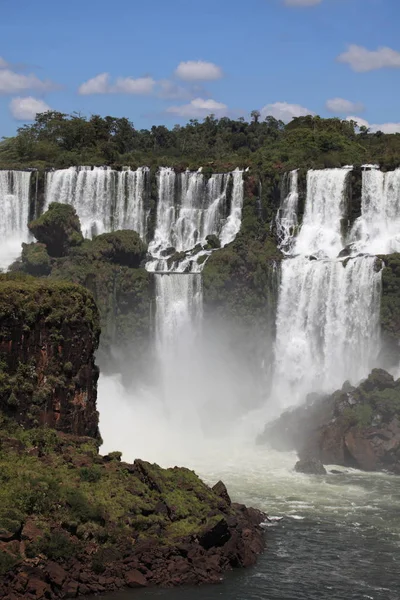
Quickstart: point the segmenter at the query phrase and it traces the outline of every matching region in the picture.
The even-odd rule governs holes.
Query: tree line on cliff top
[[[192,119],[184,126],[176,125],[171,129],[161,125],[139,130],[127,118],[93,115],[89,118],[76,113],[70,115],[54,111],[49,111],[37,115],[33,123],[19,128],[15,137],[5,138],[0,144],[0,168],[52,167],[61,168],[73,165],[154,166],[163,164],[183,168],[195,168],[202,165],[221,170],[225,170],[239,166],[249,166],[257,171],[284,170],[300,167],[311,168],[336,167],[348,164],[379,163],[385,168],[391,169],[400,166],[400,134],[372,133],[364,127],[358,129],[355,122],[334,118],[324,119],[317,116],[304,116],[295,118],[287,125],[271,116],[262,119],[259,111],[252,111],[250,122],[244,119],[216,118],[213,114],[202,120]]]

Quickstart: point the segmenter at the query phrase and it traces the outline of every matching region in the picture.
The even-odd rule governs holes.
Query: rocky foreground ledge
[[[99,341],[99,314],[91,294],[80,286],[48,279],[38,279],[17,273],[0,276],[0,599],[5,600],[52,600],[121,589],[158,585],[166,586],[217,582],[225,570],[252,565],[263,548],[262,513],[231,502],[225,487],[221,482],[212,490],[192,472],[184,468],[163,469],[140,460],[131,464],[123,463],[119,452],[103,457],[97,452],[101,441],[96,403],[98,370],[93,357]]]
[[[319,397],[313,394],[305,405],[286,412],[277,420],[267,426],[259,442],[269,444],[279,450],[296,450],[300,459],[299,470],[304,467],[306,472],[319,474],[324,472],[321,464],[334,464],[369,471],[386,471],[400,475],[400,379],[395,380],[392,375],[381,369],[374,369],[368,378],[355,387],[346,382],[341,389],[329,396]]]
[[[4,424],[0,434],[0,596],[3,600],[70,598],[128,587],[169,586],[217,582],[225,570],[254,564],[265,543],[260,524],[266,516],[260,512],[231,502],[225,487],[220,481],[212,490],[191,471],[183,468],[163,469],[140,460],[130,464],[121,462],[119,452],[102,457],[98,455],[96,442],[91,438],[82,438],[45,429],[24,430]]]

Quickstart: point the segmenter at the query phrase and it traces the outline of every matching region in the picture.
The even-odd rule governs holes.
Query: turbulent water
[[[303,223],[297,236],[290,241],[291,255],[283,261],[276,323],[275,366],[271,411],[276,413],[289,406],[301,403],[310,392],[331,392],[341,387],[346,380],[356,383],[368,374],[377,363],[380,350],[380,333],[379,329],[381,282],[381,264],[374,256],[355,256],[345,259],[336,258],[345,245],[345,233],[342,228],[346,213],[346,189],[350,168],[308,171],[307,182],[307,195]]]
[[[350,236],[350,241],[353,245],[354,249],[360,252],[368,252],[372,254],[387,254],[400,251],[400,168],[395,170],[384,173],[375,168],[365,168],[362,174],[362,198],[361,215],[356,221]]]
[[[168,265],[165,257],[172,255],[175,251],[181,253],[190,251],[198,244],[205,245],[207,236],[214,235],[218,237],[223,247],[234,239],[240,229],[243,200],[243,176],[240,170],[225,174],[215,174],[207,179],[200,171],[177,174],[170,168],[161,168],[158,174],[158,201],[155,234],[149,246],[149,252],[153,258],[148,264],[147,269],[160,271],[201,272],[201,267],[196,260],[207,252],[200,250],[194,258],[190,256],[185,260]],[[228,192],[229,186],[231,191],[230,206],[228,204]]]
[[[315,477],[295,473],[293,468],[297,459],[294,454],[274,452],[263,447],[247,447],[236,430],[226,429],[220,424],[218,444],[206,439],[200,440],[193,431],[181,430],[180,436],[175,429],[168,438],[156,414],[150,430],[143,431],[143,421],[137,422],[137,412],[130,415],[127,402],[115,420],[115,426],[119,425],[115,439],[128,460],[140,455],[166,466],[181,464],[193,469],[211,485],[220,479],[226,483],[233,499],[266,510],[270,515],[283,516],[283,521],[266,529],[267,548],[255,567],[226,575],[221,585],[167,590],[130,591],[104,596],[109,600],[141,600],[157,598],[173,600],[397,600],[400,596],[400,579],[397,559],[400,549],[400,478],[383,474],[369,474],[336,466],[343,474]],[[117,448],[110,439],[106,447],[106,451]],[[120,426],[125,420],[130,425],[125,428]],[[103,402],[105,407],[109,396],[105,394]],[[179,444],[186,438],[184,448]],[[210,408],[210,420],[214,416]]]
[[[335,258],[344,246],[341,229],[345,211],[345,189],[346,181],[349,175],[350,169],[344,168],[340,169],[310,170],[307,175],[307,197],[302,226],[296,239],[293,252],[296,254],[313,255],[320,257]]]
[[[1,209],[0,226],[0,269],[4,269],[8,267],[10,263],[20,255],[21,249],[21,243],[28,240],[29,234],[27,226],[29,219],[30,193],[30,188],[31,172],[23,171],[0,170],[0,205]]]
[[[146,184],[147,168],[140,168],[135,171],[127,169],[117,172],[108,167],[71,167],[66,169],[49,172],[46,177],[46,186],[45,209],[53,202],[67,203],[75,207],[81,222],[82,231],[85,237],[92,237],[99,234],[120,229],[132,229],[138,232],[142,238],[146,240],[147,230],[147,216],[146,199],[147,189]]]
[[[305,257],[298,257],[286,260],[282,266],[282,279],[277,316],[276,361],[275,375],[277,383],[276,394],[280,396],[279,409],[298,403],[310,392],[333,391],[341,387],[344,381],[349,380],[355,383],[368,374],[374,365],[380,350],[379,319],[380,307],[381,273],[375,269],[376,261],[374,257],[367,256],[348,260],[347,264],[339,260],[330,261],[326,260],[311,261]]]

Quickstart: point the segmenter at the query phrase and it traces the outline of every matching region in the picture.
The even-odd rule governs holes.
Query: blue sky
[[[400,132],[400,39],[398,34],[400,0],[204,0],[200,2],[193,0],[71,0],[67,3],[47,0],[0,0],[0,137],[14,134],[17,127],[31,119],[35,112],[49,107],[65,112],[79,111],[87,115],[96,114],[128,117],[140,128],[163,123],[170,126],[214,112],[217,116],[247,116],[251,110],[257,109],[285,120],[309,112],[325,116],[358,117],[376,129]]]

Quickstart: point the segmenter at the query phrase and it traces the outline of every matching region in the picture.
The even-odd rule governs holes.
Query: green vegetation
[[[99,573],[110,559],[117,560],[122,559],[121,548],[127,543],[129,547],[141,540],[156,539],[159,544],[175,544],[181,538],[197,535],[210,525],[212,519],[217,520],[230,513],[228,505],[190,470],[177,468],[164,470],[139,460],[132,466],[120,461],[120,453],[114,453],[117,460],[110,460],[110,456],[102,458],[97,454],[95,441],[66,435],[47,429],[23,430],[12,421],[0,416],[0,528],[3,538],[14,536],[16,540],[25,539],[25,553],[31,559],[41,554],[52,560],[63,563],[74,557],[91,563],[93,571]],[[22,560],[17,551],[18,545],[9,544],[6,552],[0,551],[0,575]],[[28,526],[34,535],[24,534]]]
[[[243,233],[238,235],[233,243],[211,255],[204,268],[203,274],[204,300],[206,309],[217,315],[234,320],[238,320],[246,326],[251,328],[257,321],[257,328],[262,321],[266,327],[270,317],[273,313],[277,299],[278,273],[278,266],[282,256],[271,239],[267,237],[263,240],[251,238]]]
[[[392,351],[392,360],[393,364],[397,364],[399,359],[399,353],[398,340],[400,340],[400,254],[394,254],[387,256],[382,256],[385,266],[382,272],[382,288],[381,311],[381,322],[382,330],[386,340]]]
[[[39,241],[38,243],[24,244],[21,259],[11,266],[15,278],[20,273],[44,277],[54,282],[68,282],[81,285],[92,292],[99,311],[102,331],[100,353],[100,362],[106,369],[112,369],[111,345],[117,345],[121,351],[118,361],[124,360],[127,355],[125,348],[129,345],[129,360],[132,377],[137,373],[143,371],[149,339],[152,289],[150,276],[145,269],[140,267],[146,256],[147,248],[137,233],[131,230],[124,230],[100,235],[91,240],[82,240],[79,220],[73,207],[64,204],[52,203],[48,211],[29,226]],[[71,365],[68,361],[64,366],[64,377],[71,371]],[[10,395],[9,402],[13,403],[14,397]]]
[[[164,126],[154,126],[149,130],[137,130],[128,119],[93,115],[89,119],[75,113],[71,115],[53,111],[37,115],[35,123],[21,127],[15,137],[4,140],[0,145],[0,166],[10,168],[31,166],[39,168],[54,167],[59,168],[85,164],[96,165],[133,166],[169,164],[179,168],[194,168],[201,163],[212,170],[228,170],[236,166],[249,165],[260,173],[303,167],[329,167],[370,162],[378,162],[389,169],[400,164],[400,135],[393,134],[373,133],[364,130],[357,134],[355,123],[334,118],[326,119],[309,116],[295,118],[287,125],[270,116],[262,120],[258,111],[253,111],[249,123],[243,117],[235,120],[226,117],[218,119],[211,115],[200,122],[194,118],[185,126],[175,125],[171,130]]]
[[[389,423],[395,417],[400,418],[400,380],[395,381],[392,376],[380,369],[374,369],[365,381],[351,391],[351,396],[354,406],[346,407],[343,413],[345,419],[349,425],[355,425],[362,428],[370,426],[374,421],[382,423]],[[341,398],[341,394],[337,392],[339,400]]]
[[[57,203],[51,203],[48,210],[37,219],[29,223],[29,229],[40,243],[46,246],[48,254],[53,257],[59,257],[64,256],[69,252],[72,247],[80,245],[83,241],[79,219],[74,208],[70,205]]]
[[[45,276],[49,274],[51,270],[51,261],[45,244],[37,243],[26,244],[22,243],[22,251],[21,260],[24,267],[24,271],[29,274],[35,276]]]

